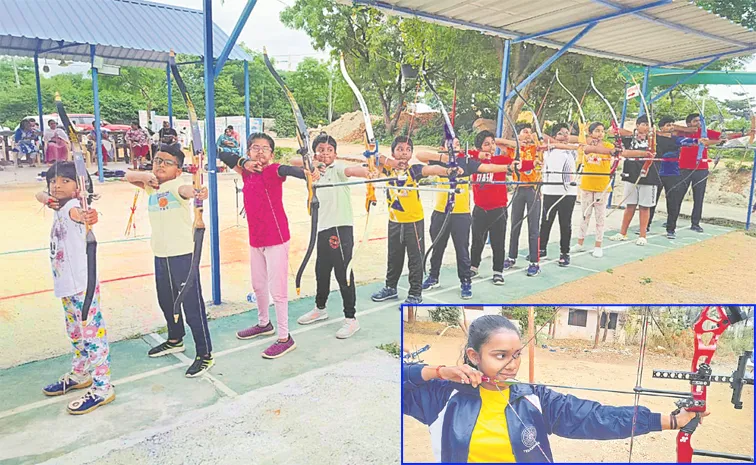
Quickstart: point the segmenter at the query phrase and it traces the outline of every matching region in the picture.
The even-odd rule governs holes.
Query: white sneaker
[[[356,333],[360,328],[358,321],[354,318],[345,318],[342,327],[338,330],[336,334],[336,338],[341,339],[345,339],[350,337]]]
[[[585,251],[585,247],[584,244],[581,244],[577,243],[570,248],[570,253],[576,253]]]
[[[600,258],[603,257],[603,250],[601,247],[597,247],[593,249],[592,256],[596,258]]]
[[[625,235],[620,234],[622,233],[618,233],[614,235],[607,238],[610,240],[615,241],[627,241],[628,239],[629,238]]]
[[[311,324],[319,321],[327,319],[329,317],[326,309],[320,309],[316,307],[314,309],[298,318],[296,323],[303,325]]]
[[[643,237],[641,237],[637,239],[635,243],[639,246],[643,246],[647,245],[647,239]]]

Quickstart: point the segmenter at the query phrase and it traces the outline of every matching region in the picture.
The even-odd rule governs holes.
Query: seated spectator
[[[38,132],[34,131],[33,126],[33,120],[23,119],[20,124],[14,135],[14,139],[15,147],[10,151],[15,152],[17,165],[21,163],[21,158],[25,157],[27,162],[33,167],[35,166],[35,159],[38,159],[39,153],[38,143],[39,141]]]
[[[68,148],[70,140],[65,130],[57,125],[57,121],[51,118],[48,122],[48,129],[45,130],[43,138],[46,147],[45,150],[45,159],[46,163],[51,164],[56,161],[67,161],[68,157]]]
[[[221,152],[227,152],[236,155],[240,155],[240,145],[238,140],[234,138],[232,134],[233,130],[231,126],[229,126],[222,135],[218,138],[217,143],[218,150]]]
[[[169,121],[163,121],[162,128],[158,131],[160,142],[164,144],[171,145],[178,141],[178,135],[175,129],[171,127]]]

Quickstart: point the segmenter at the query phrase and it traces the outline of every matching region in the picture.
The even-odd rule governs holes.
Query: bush
[[[461,315],[461,310],[459,307],[449,306],[438,306],[433,309],[429,310],[429,314],[433,322],[443,322],[449,325],[458,326],[460,321]]]
[[[377,349],[385,351],[391,355],[398,357],[400,356],[400,346],[398,342],[393,342],[386,344],[382,344],[376,347]]]

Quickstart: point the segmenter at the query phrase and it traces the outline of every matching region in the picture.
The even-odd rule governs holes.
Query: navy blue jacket
[[[547,435],[554,434],[565,438],[603,440],[627,438],[631,436],[632,424],[635,407],[620,407],[604,406],[596,402],[579,399],[571,395],[560,394],[546,387],[523,384],[516,384],[509,387],[509,409],[505,411],[512,449],[517,462],[554,462]],[[403,415],[408,415],[429,426],[433,451],[438,462],[467,462],[471,437],[481,408],[479,388],[437,379],[423,381],[421,374],[423,364],[403,365],[402,402]],[[661,414],[652,412],[646,407],[638,406],[634,435],[640,435],[655,431],[661,431]]]

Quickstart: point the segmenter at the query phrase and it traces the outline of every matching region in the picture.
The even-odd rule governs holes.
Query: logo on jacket
[[[537,440],[537,431],[535,427],[531,425],[527,425],[522,431],[521,436],[521,440],[526,449],[525,448],[525,452],[530,452],[534,449],[539,446],[539,442]]]

